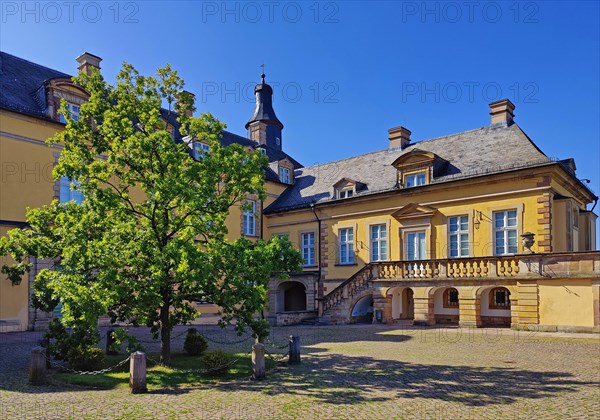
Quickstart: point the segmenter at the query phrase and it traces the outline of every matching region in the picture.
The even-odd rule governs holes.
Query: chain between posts
[[[101,370],[95,371],[81,371],[70,368],[64,365],[60,365],[50,359],[50,358],[46,357],[46,361],[50,362],[51,367],[57,368],[73,373],[81,375],[95,375],[107,373],[123,365],[130,360],[131,356],[128,356],[127,358],[112,366]]]
[[[209,369],[178,369],[170,367],[169,368],[178,372],[189,373],[207,374],[212,372],[226,368],[229,368],[237,363],[238,361],[252,353],[252,351],[250,351],[224,365]],[[162,365],[159,361],[150,357],[146,355],[147,360],[157,365]]]

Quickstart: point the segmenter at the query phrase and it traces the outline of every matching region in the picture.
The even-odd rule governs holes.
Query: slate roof
[[[45,81],[56,78],[70,78],[70,75],[57,71],[23,59],[4,52],[0,52],[0,108],[2,108],[48,120],[50,119],[45,113],[45,107],[36,100],[36,93]]]
[[[295,171],[295,183],[273,203],[265,209],[265,213],[275,213],[335,200],[333,185],[344,177],[366,184],[367,186],[346,201],[365,195],[401,189],[397,184],[397,169],[391,165],[397,158],[416,149],[434,153],[449,163],[431,182],[437,184],[461,178],[466,178],[507,171],[527,167],[543,165],[555,162],[544,154],[529,138],[518,125],[513,123],[509,126],[488,126],[455,134],[414,143],[403,150],[397,149],[385,149],[324,164],[299,169]]]
[[[51,120],[45,112],[45,105],[36,100],[38,91],[45,81],[56,78],[71,78],[71,75],[51,69],[4,52],[0,52],[0,108],[28,115],[47,120]],[[244,146],[258,147],[258,143],[254,141],[227,131],[223,131],[221,142],[224,147],[234,143]],[[270,162],[278,161],[287,158],[292,162],[295,168],[302,168],[301,164],[284,152],[275,148],[267,147],[267,156]],[[161,113],[173,126],[177,127],[176,114],[162,108]],[[267,179],[274,182],[279,182],[279,176],[271,168],[265,168]],[[175,141],[181,141],[181,136],[178,130],[174,130]]]

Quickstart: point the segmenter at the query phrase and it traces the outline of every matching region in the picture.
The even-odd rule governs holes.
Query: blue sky
[[[38,2],[2,1],[1,10],[0,49],[58,70],[75,73],[75,57],[85,50],[102,57],[103,74],[111,81],[124,59],[146,74],[168,63],[178,70],[197,99],[198,111],[209,111],[228,124],[228,130],[245,136],[244,124],[253,112],[252,86],[259,80],[261,63],[266,63],[267,81],[274,85],[276,113],[284,124],[283,148],[307,166],[388,147],[387,128],[402,125],[410,129],[416,141],[480,127],[489,124],[488,103],[506,96],[516,104],[515,120],[548,156],[576,159],[579,177],[592,179],[591,188],[600,193],[600,39],[598,2],[282,2],[111,2]]]

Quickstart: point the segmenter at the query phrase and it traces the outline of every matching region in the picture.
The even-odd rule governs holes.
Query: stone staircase
[[[319,317],[316,323],[322,325],[345,323],[349,320],[350,305],[354,300],[365,292],[372,288],[372,281],[375,277],[374,267],[373,264],[367,264],[355,274],[338,286],[323,298],[319,302]]]

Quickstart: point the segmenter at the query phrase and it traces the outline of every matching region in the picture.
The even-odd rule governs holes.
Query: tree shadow
[[[587,386],[597,388],[600,383],[576,380],[572,374],[563,372],[539,372],[500,367],[490,368],[409,363],[393,360],[384,360],[367,357],[351,357],[340,355],[312,354],[304,359],[302,364],[280,371],[278,375],[261,382],[217,383],[212,387],[225,391],[240,390],[260,392],[269,395],[287,394],[309,397],[323,403],[336,404],[352,404],[414,398],[456,402],[469,406],[515,403],[519,399],[535,399],[551,397],[556,394],[568,392],[574,393]],[[310,352],[322,350],[313,348]]]

